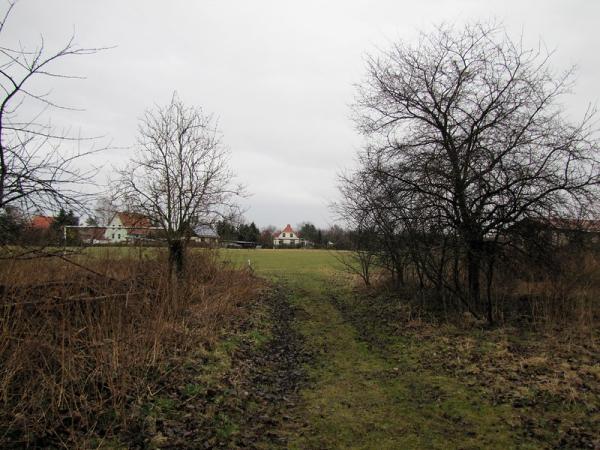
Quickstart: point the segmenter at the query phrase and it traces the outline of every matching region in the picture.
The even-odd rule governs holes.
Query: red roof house
[[[279,232],[275,232],[273,243],[275,247],[280,246],[296,246],[301,244],[302,242],[299,235],[292,228],[290,224],[287,224],[285,228]]]
[[[115,214],[113,218],[106,228],[105,234],[105,238],[112,242],[123,242],[133,238],[147,237],[151,233],[154,228],[151,221],[148,217],[141,214],[128,212],[120,212]]]
[[[48,230],[54,221],[54,217],[48,216],[36,215],[32,217],[31,222],[31,226],[33,229],[44,230]]]

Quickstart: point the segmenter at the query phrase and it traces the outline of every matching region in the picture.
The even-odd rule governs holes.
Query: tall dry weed
[[[0,447],[44,446],[48,445],[70,447],[84,436],[109,436],[127,429],[130,410],[179,362],[178,356],[195,346],[210,345],[224,328],[243,314],[242,306],[253,298],[257,291],[257,282],[247,273],[223,268],[209,251],[191,256],[187,278],[174,297],[162,254],[156,258],[126,258],[122,259],[79,257],[74,265],[62,260],[11,261],[0,267]]]

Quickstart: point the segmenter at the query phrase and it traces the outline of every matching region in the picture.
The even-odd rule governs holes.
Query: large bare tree
[[[204,113],[201,109],[186,106],[174,93],[171,102],[166,106],[147,111],[139,126],[138,152],[127,167],[119,172],[120,178],[118,189],[125,203],[131,210],[146,215],[162,229],[168,244],[171,270],[180,275],[184,272],[186,248],[193,228],[197,225],[212,225],[223,212],[233,206],[235,196],[242,193],[242,188],[233,184],[233,175],[228,164],[228,151],[221,141],[221,135],[212,116]]]
[[[551,67],[549,54],[538,49],[530,50],[509,38],[502,27],[495,24],[474,23],[458,29],[442,25],[430,34],[423,34],[416,45],[398,44],[386,51],[368,58],[368,75],[360,86],[356,107],[358,124],[371,143],[367,159],[375,180],[385,180],[398,198],[418,198],[418,211],[430,210],[426,216],[435,218],[448,233],[455,233],[463,243],[469,300],[479,304],[482,260],[489,244],[520,220],[529,217],[543,218],[572,214],[594,204],[600,175],[598,169],[598,139],[593,127],[594,111],[589,109],[578,123],[569,123],[559,102],[572,86],[572,69],[557,74]]]

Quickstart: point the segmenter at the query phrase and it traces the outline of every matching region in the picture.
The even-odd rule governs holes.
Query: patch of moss
[[[167,397],[158,396],[153,399],[152,403],[155,409],[160,414],[169,414],[176,410],[177,406],[177,401],[171,398]]]
[[[238,426],[235,422],[231,420],[228,416],[222,413],[218,413],[215,419],[216,435],[221,439],[226,440],[239,431]]]
[[[186,384],[183,390],[183,394],[188,398],[192,398],[197,396],[203,393],[205,389],[205,386],[201,384],[195,383],[190,383]]]

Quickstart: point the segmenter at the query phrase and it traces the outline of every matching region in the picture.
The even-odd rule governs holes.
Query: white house
[[[148,236],[153,228],[149,219],[149,218],[140,214],[125,212],[120,212],[115,214],[109,223],[104,233],[104,238],[112,243],[126,242],[129,240],[144,238]]]
[[[283,246],[298,246],[303,244],[303,241],[298,235],[292,228],[288,223],[285,228],[280,232],[275,233],[273,239],[273,243],[274,247]]]

